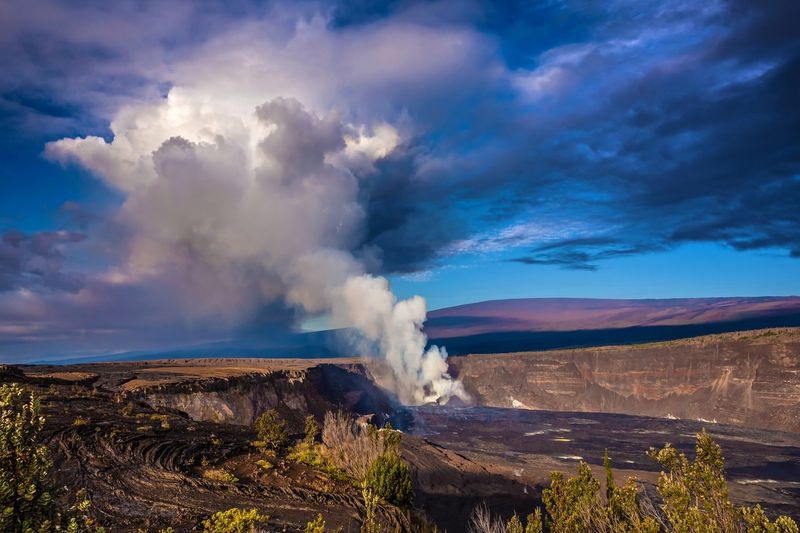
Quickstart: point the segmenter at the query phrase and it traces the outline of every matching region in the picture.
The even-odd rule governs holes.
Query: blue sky
[[[793,1],[517,2],[249,2],[41,2],[33,11],[18,0],[0,5],[0,154],[0,357],[38,357],[157,348],[297,327],[331,313],[331,299],[346,278],[360,275],[387,276],[399,298],[424,295],[430,309],[488,299],[524,297],[650,298],[800,294],[800,41],[795,26],[800,8]]]
[[[431,309],[493,299],[540,297],[607,298],[670,298],[739,296],[795,295],[800,277],[800,266],[797,261],[782,254],[762,252],[740,252],[714,244],[690,244],[672,250],[609,260],[596,271],[565,270],[552,266],[531,267],[517,262],[498,262],[495,257],[454,263],[448,267],[424,275],[392,277],[392,284],[401,298],[424,293]]]

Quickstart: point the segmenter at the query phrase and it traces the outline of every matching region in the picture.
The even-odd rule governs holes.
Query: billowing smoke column
[[[465,396],[460,384],[448,375],[444,349],[427,348],[422,326],[426,314],[425,301],[419,297],[397,302],[386,279],[365,274],[368,251],[357,249],[365,214],[359,202],[359,181],[353,170],[367,168],[396,147],[400,135],[387,123],[356,126],[344,124],[334,112],[320,117],[292,98],[276,98],[257,106],[213,100],[199,88],[173,88],[166,99],[121,110],[111,125],[114,136],[112,143],[98,137],[64,139],[48,144],[46,154],[53,160],[78,162],[125,195],[125,201],[115,218],[116,235],[125,235],[125,253],[110,278],[143,283],[155,279],[159,286],[174,287],[184,315],[191,319],[227,319],[232,325],[246,320],[265,305],[279,300],[308,314],[329,313],[337,325],[354,326],[393,372],[393,386],[402,402],[447,401],[452,395]]]
[[[418,404],[435,401],[446,402],[454,395],[467,400],[466,394],[460,382],[454,380],[449,376],[446,362],[447,354],[443,348],[432,346],[426,350],[427,337],[422,331],[422,325],[426,317],[426,301],[418,296],[405,300],[398,301],[392,293],[385,278],[363,275],[348,278],[342,287],[336,289],[332,309],[334,318],[353,324],[365,338],[376,343],[390,368],[395,381],[393,386],[400,399],[408,403]]]

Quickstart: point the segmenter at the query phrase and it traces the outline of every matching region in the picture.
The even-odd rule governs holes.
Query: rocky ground
[[[276,461],[273,469],[259,466],[251,423],[266,408],[276,408],[299,439],[305,415],[312,414],[321,420],[326,410],[343,409],[380,424],[387,420],[406,430],[402,452],[414,471],[417,509],[450,533],[462,531],[471,509],[482,500],[502,515],[531,512],[551,470],[572,471],[580,458],[599,468],[603,450],[608,447],[620,477],[637,476],[651,492],[657,473],[643,451],[670,442],[690,451],[694,432],[706,426],[724,447],[735,502],[764,505],[770,511],[800,516],[800,440],[797,422],[800,347],[797,329],[713,336],[653,345],[455,358],[450,362],[478,406],[403,408],[375,383],[380,372],[353,359],[317,360],[208,359],[50,366],[0,367],[0,382],[19,382],[42,398],[57,483],[73,492],[84,488],[92,501],[94,515],[112,531],[133,531],[171,526],[177,531],[193,531],[212,513],[232,507],[255,507],[271,516],[271,529],[301,532],[307,521],[321,512],[331,526],[358,532],[363,511],[359,492],[351,485],[292,461]],[[388,522],[403,520],[392,507],[381,510]],[[561,412],[566,411],[610,411],[624,414]]]
[[[206,360],[84,365],[69,367],[5,367],[0,373],[0,382],[18,382],[41,397],[57,485],[66,487],[69,494],[84,489],[92,502],[92,514],[111,531],[156,531],[169,525],[176,531],[198,531],[201,521],[215,512],[233,507],[257,508],[270,516],[270,531],[303,531],[306,522],[322,512],[329,526],[351,532],[359,531],[364,508],[360,492],[347,482],[292,461],[277,461],[267,471],[256,463],[262,456],[252,444],[256,437],[251,427],[253,418],[266,408],[276,408],[288,424],[295,438],[301,438],[303,418],[310,413],[321,419],[325,412],[341,408],[378,423],[391,419],[398,425],[409,425],[408,414],[365,377],[364,368],[351,359],[332,362],[253,360]],[[414,469],[418,507],[439,510],[443,525],[453,522],[452,510],[445,507],[446,502],[460,502],[465,516],[476,502],[514,494],[521,505],[529,500],[522,497],[522,485],[423,438],[407,435],[403,440],[403,453]],[[386,523],[406,523],[395,508],[387,506],[381,510]]]

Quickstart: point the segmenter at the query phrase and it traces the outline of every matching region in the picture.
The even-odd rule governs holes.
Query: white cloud
[[[312,314],[328,311],[360,329],[394,369],[398,393],[408,402],[461,392],[446,375],[445,351],[425,350],[426,339],[420,328],[426,312],[423,298],[397,302],[384,279],[364,275],[365,267],[355,255],[365,223],[359,182],[354,173],[372,170],[373,162],[393,152],[413,130],[413,123],[398,103],[420,97],[438,83],[445,84],[468,67],[484,44],[470,31],[384,23],[341,32],[332,31],[320,18],[300,18],[291,27],[285,20],[256,22],[214,39],[171,69],[172,88],[165,98],[125,105],[111,120],[112,140],[97,137],[65,138],[48,144],[45,155],[62,163],[77,162],[124,195],[124,202],[115,219],[126,238],[116,246],[126,248],[122,264],[102,278],[113,287],[128,280],[172,288],[179,314],[197,320],[241,321],[276,301]]]

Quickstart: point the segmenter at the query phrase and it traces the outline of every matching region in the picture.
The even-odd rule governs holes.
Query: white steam
[[[55,161],[76,161],[126,196],[116,220],[126,238],[126,252],[115,275],[125,279],[159,278],[178,288],[183,311],[187,317],[226,319],[233,324],[255,314],[260,306],[280,300],[306,313],[329,313],[338,325],[355,326],[391,368],[394,388],[402,402],[417,403],[465,395],[461,385],[447,374],[446,352],[435,347],[425,350],[427,340],[421,328],[426,315],[424,298],[397,301],[384,278],[365,275],[369,250],[355,251],[366,216],[359,201],[359,183],[352,170],[371,168],[372,162],[392,151],[401,140],[397,130],[387,123],[346,125],[334,111],[319,117],[293,98],[274,98],[244,113],[235,111],[241,106],[217,105],[201,91],[176,88],[162,101],[122,109],[111,125],[114,137],[110,143],[99,137],[64,139],[48,144],[46,154]]]
[[[332,305],[333,318],[355,325],[365,338],[377,343],[391,370],[394,381],[393,386],[400,399],[406,402],[417,404],[435,401],[446,401],[454,395],[466,400],[466,394],[460,382],[454,380],[449,376],[446,362],[447,354],[444,348],[433,346],[426,350],[427,339],[421,328],[426,316],[426,306],[424,298],[418,296],[405,300],[397,301],[385,278],[363,275],[348,278],[344,285],[335,289]]]

